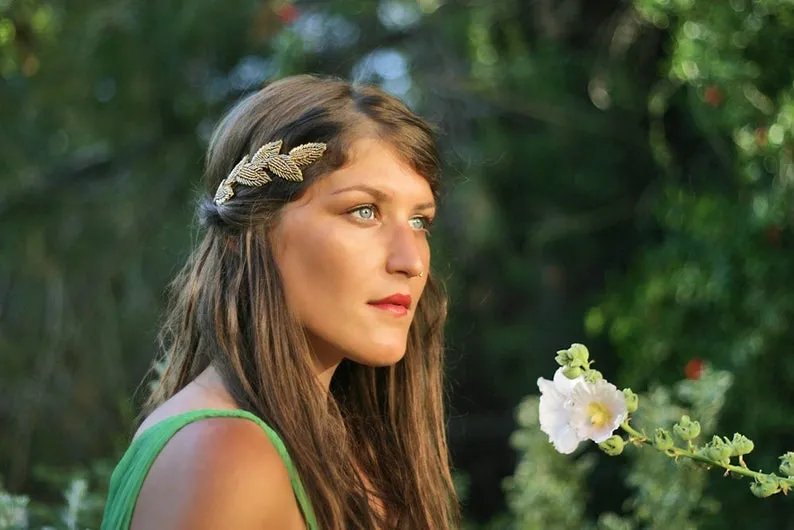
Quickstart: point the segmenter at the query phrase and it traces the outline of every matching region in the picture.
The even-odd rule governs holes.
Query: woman
[[[148,404],[149,413],[113,475],[102,529],[380,529],[393,528],[442,530],[458,526],[459,516],[449,468],[442,401],[442,338],[446,300],[431,276],[428,236],[438,194],[440,168],[430,127],[397,100],[375,87],[355,87],[341,80],[300,76],[280,80],[243,100],[221,122],[210,143],[205,174],[211,192],[199,207],[206,234],[173,286],[173,298],[164,334],[166,369]]]

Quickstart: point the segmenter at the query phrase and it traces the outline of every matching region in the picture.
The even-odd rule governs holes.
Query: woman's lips
[[[404,316],[408,314],[408,310],[405,306],[396,304],[384,303],[369,303],[374,307],[381,310],[389,312],[397,316]]]
[[[379,300],[369,302],[369,304],[381,310],[389,312],[397,316],[403,316],[407,314],[411,304],[411,299],[410,295],[397,293]]]

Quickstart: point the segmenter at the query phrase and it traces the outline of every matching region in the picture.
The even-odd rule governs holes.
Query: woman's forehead
[[[362,138],[353,142],[347,162],[344,166],[321,178],[310,186],[307,195],[319,196],[324,195],[338,195],[357,191],[364,192],[375,190],[394,199],[416,200],[422,202],[432,202],[434,198],[432,190],[426,178],[411,167],[393,146],[377,139],[369,138]]]

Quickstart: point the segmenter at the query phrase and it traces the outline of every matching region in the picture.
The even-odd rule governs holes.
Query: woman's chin
[[[362,353],[348,356],[350,360],[363,365],[374,367],[385,367],[393,365],[402,360],[405,355],[405,346],[403,345],[400,347],[372,349]]]

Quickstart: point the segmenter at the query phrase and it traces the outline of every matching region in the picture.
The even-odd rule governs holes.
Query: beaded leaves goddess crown
[[[278,154],[282,146],[282,139],[266,144],[256,151],[250,160],[247,154],[220,184],[215,194],[214,201],[217,205],[222,205],[234,196],[233,184],[241,184],[253,187],[258,187],[268,183],[276,176],[286,180],[298,182],[303,181],[303,175],[301,169],[308,166],[320,158],[326,149],[326,143],[309,143],[300,145],[290,150],[288,154]]]

